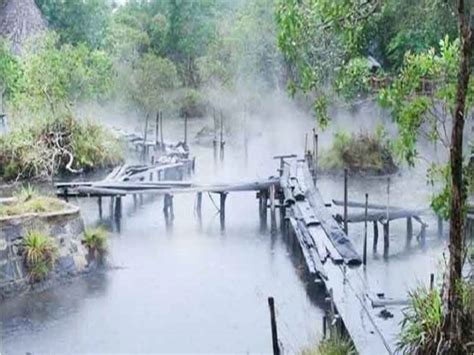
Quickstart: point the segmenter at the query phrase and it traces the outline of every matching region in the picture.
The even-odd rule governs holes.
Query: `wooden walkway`
[[[401,301],[389,299],[380,290],[372,290],[360,258],[353,245],[331,214],[315,184],[306,161],[298,161],[293,159],[284,161],[280,184],[284,201],[287,207],[288,235],[297,241],[308,272],[315,283],[324,285],[327,291],[329,305],[328,324],[336,326],[341,322],[353,341],[359,354],[395,354],[396,330],[401,317]]]

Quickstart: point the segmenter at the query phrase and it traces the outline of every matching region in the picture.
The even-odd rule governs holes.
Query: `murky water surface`
[[[267,296],[273,296],[276,301],[279,334],[286,353],[294,353],[312,342],[321,330],[322,308],[317,296],[308,292],[299,267],[292,259],[290,250],[280,236],[272,237],[268,231],[260,231],[257,202],[254,193],[234,193],[227,198],[227,216],[225,233],[221,232],[216,208],[209,198],[204,199],[202,225],[196,220],[194,211],[195,195],[175,196],[175,221],[172,229],[167,228],[164,222],[161,198],[147,199],[136,210],[130,197],[125,199],[120,234],[114,227],[110,239],[110,260],[118,269],[95,275],[74,279],[69,284],[41,293],[9,300],[1,304],[1,354],[49,353],[271,353],[271,338]],[[427,283],[439,259],[444,244],[428,233],[427,249],[421,250],[414,241],[412,249],[405,249],[405,227],[403,221],[392,224],[391,257],[388,263],[381,258],[382,243],[378,254],[369,253],[368,270],[370,284],[397,298],[405,297],[406,290],[419,283]],[[266,177],[276,173],[277,162],[272,160],[273,154],[303,151],[301,132],[289,132],[284,139],[265,135],[254,137],[250,142],[248,163],[237,139],[229,142],[224,167],[217,171],[212,162],[212,150],[201,147],[191,147],[197,156],[197,180],[237,180]],[[416,207],[426,207],[429,192],[423,176],[412,171],[392,178],[391,202]],[[361,201],[367,190],[372,202],[386,203],[386,179],[352,179],[349,191],[352,199]],[[321,177],[318,185],[326,199],[342,198],[342,179]],[[95,200],[75,201],[80,204],[87,223],[97,224],[97,205]],[[350,235],[358,249],[362,251],[363,225],[350,225]],[[195,132],[202,126],[202,122],[193,122],[190,131]],[[302,129],[309,131],[312,121],[306,120]],[[261,133],[276,128],[262,126]],[[177,138],[178,127],[169,127]]]

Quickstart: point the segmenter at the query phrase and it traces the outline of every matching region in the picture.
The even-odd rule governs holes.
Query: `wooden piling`
[[[430,290],[433,290],[434,286],[434,273],[431,273],[430,276]]]
[[[406,220],[406,226],[407,224],[406,231],[406,244],[408,248],[411,244],[412,239],[413,235],[413,227],[412,218],[410,217],[409,216]]]
[[[313,178],[315,186],[316,184],[317,179],[318,159],[318,148],[319,142],[318,135],[313,127],[313,164],[314,176]]]
[[[184,144],[187,145],[188,131],[188,117],[186,113],[185,112],[184,119]]]
[[[363,265],[366,266],[367,262],[367,237],[368,225],[367,227],[368,219],[368,195],[366,192],[365,197],[365,213],[364,230],[364,234],[363,253]]]
[[[276,218],[275,196],[275,185],[271,185],[269,189],[270,202],[271,218],[271,234],[273,235],[277,233]]]
[[[198,219],[201,220],[202,218],[202,192],[198,192],[197,195],[197,204],[196,208]]]
[[[378,236],[379,236],[378,223],[377,221],[373,221],[373,253],[375,253],[377,252]]]
[[[420,234],[420,244],[423,248],[425,246],[426,242],[426,225],[424,224],[422,224]]]
[[[347,236],[348,234],[348,169],[344,169],[344,232]]]
[[[221,192],[220,195],[220,219],[221,229],[224,230],[225,228],[225,205],[227,194],[227,192]]]
[[[147,144],[146,144],[148,132],[149,113],[146,114],[145,126],[143,142],[143,143],[142,162],[146,162],[148,160],[147,157]]]
[[[160,110],[160,137],[161,143],[160,145],[162,150],[165,151],[164,139],[163,128],[163,114]]]
[[[383,224],[384,242],[384,250],[383,254],[384,258],[388,258],[389,254],[389,221],[385,221]]]
[[[98,207],[99,215],[99,219],[102,219],[103,215],[102,206],[102,198],[100,195],[98,198]]]
[[[267,209],[268,199],[268,195],[267,191],[263,190],[265,191],[261,191],[262,199],[262,216],[261,214],[262,229],[266,229],[267,227]]]
[[[116,196],[115,201],[115,218],[119,221],[122,215],[122,200],[121,196]]]
[[[159,144],[159,112],[156,113],[155,122],[155,151],[158,148]]]
[[[443,236],[443,221],[442,217],[438,216],[437,230],[438,238],[442,238]]]
[[[225,147],[224,135],[223,116],[223,114],[221,110],[220,119],[221,117],[220,122],[220,158],[221,164],[224,160],[224,145]]]
[[[327,337],[327,319],[326,315],[323,315],[322,320],[323,337],[323,339],[326,339]]]
[[[268,303],[270,311],[271,328],[272,336],[273,355],[280,355],[280,351],[278,337],[276,320],[275,311],[274,300],[273,296],[268,298]]]

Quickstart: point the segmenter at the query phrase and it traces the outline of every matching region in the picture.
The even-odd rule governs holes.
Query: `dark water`
[[[201,226],[194,215],[194,195],[175,196],[175,221],[172,229],[165,227],[161,198],[146,202],[135,211],[130,197],[125,200],[120,234],[114,229],[110,237],[110,260],[118,269],[73,280],[69,284],[41,293],[9,300],[0,305],[1,333],[0,353],[4,354],[51,353],[271,353],[271,339],[267,296],[275,296],[280,338],[286,353],[295,353],[314,341],[320,332],[323,312],[309,292],[301,274],[281,236],[271,237],[269,232],[260,232],[257,203],[254,193],[229,194],[227,201],[226,232],[221,232],[215,206],[209,198],[205,197],[203,207],[203,221]],[[247,163],[240,143],[235,138],[228,146],[224,167],[217,170],[212,162],[212,151],[206,148],[192,147],[197,156],[197,181],[225,180],[266,177],[276,173],[277,162],[272,160],[272,154],[302,151],[303,145],[300,131],[287,134],[285,139],[264,133],[276,128],[262,125],[262,135],[252,138]],[[407,290],[419,283],[426,283],[440,259],[443,242],[438,241],[429,233],[426,249],[404,247],[404,227],[403,223],[392,226],[391,257],[388,263],[377,254],[369,253],[368,270],[371,285],[382,288],[392,297],[404,297]],[[422,178],[411,171],[393,179],[391,201],[425,207],[429,192]],[[366,191],[374,196],[371,202],[385,202],[386,180],[357,179],[351,182],[350,191],[352,199],[361,200]],[[341,180],[336,178],[321,178],[319,185],[326,199],[343,197]],[[81,205],[86,223],[97,223],[97,206],[95,201],[75,201]],[[350,236],[362,252],[362,225],[350,226]],[[194,122],[189,130],[194,133],[202,126],[202,122]],[[307,120],[302,123],[302,131],[308,131],[313,122]],[[279,129],[284,131],[290,125],[284,121]],[[178,127],[168,127],[178,137]]]

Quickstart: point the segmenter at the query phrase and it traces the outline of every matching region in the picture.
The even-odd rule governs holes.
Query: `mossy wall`
[[[58,248],[58,257],[54,268],[49,277],[49,281],[59,278],[73,275],[85,270],[87,265],[85,248],[81,244],[81,237],[84,230],[84,225],[79,208],[64,202],[64,210],[53,213],[33,213],[16,216],[0,218],[0,300],[31,288],[21,253],[21,247],[24,237],[29,230],[40,230],[53,238]]]

